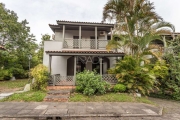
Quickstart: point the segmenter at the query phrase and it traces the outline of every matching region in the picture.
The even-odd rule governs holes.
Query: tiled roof
[[[100,50],[96,51],[92,51],[92,50],[90,51],[86,51],[82,50],[83,51],[79,50],[64,50],[62,51],[46,51],[46,53],[74,53],[87,54],[125,54],[123,52],[119,52],[107,51],[98,51]]]
[[[49,26],[59,26],[56,24],[49,24]]]
[[[87,22],[75,21],[69,21],[61,20],[57,20],[57,22],[61,22],[72,23],[79,23],[92,24],[102,24],[113,25],[115,24],[110,23],[106,23],[100,22],[102,23],[98,22]]]
[[[5,49],[4,47],[0,45],[0,49],[2,50],[6,50]]]

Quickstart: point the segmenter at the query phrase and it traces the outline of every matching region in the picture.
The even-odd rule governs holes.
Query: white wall
[[[51,74],[61,74],[62,76],[66,76],[67,74],[67,59],[70,57],[66,56],[52,56],[51,69]],[[49,67],[49,56],[45,51],[61,51],[62,49],[62,42],[58,41],[45,41],[44,44],[44,50],[43,60],[43,64],[48,67]]]
[[[62,31],[61,30],[57,31],[56,29],[55,34],[55,40],[59,40],[59,41],[63,42],[62,35]]]
[[[114,67],[116,63],[116,57],[108,57],[110,62],[110,68]]]

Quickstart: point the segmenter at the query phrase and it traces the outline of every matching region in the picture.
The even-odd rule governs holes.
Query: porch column
[[[77,60],[75,55],[74,58],[74,84],[75,86],[76,76],[76,64]]]
[[[107,32],[105,32],[105,40],[108,40],[107,36]]]
[[[52,57],[53,56],[49,55],[49,72],[51,76],[51,67]]]
[[[97,39],[97,27],[95,27],[95,49],[97,49],[97,42],[98,44]]]
[[[81,48],[81,26],[79,26],[79,41],[78,39],[79,43],[79,48]]]
[[[102,75],[102,58],[101,57],[99,58],[100,62],[100,75]]]
[[[112,34],[113,36],[112,32],[112,28],[110,28],[111,34],[111,40],[112,38]]]
[[[62,37],[63,39],[63,43],[65,40],[65,25],[63,25],[63,33]]]

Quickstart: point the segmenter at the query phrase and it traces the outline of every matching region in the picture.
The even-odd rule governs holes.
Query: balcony
[[[63,44],[63,48],[68,49],[106,49],[106,45],[108,44],[108,40],[98,39],[97,41],[94,39],[65,39]]]

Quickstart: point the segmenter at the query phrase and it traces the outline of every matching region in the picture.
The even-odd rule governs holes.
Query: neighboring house
[[[54,33],[54,40],[52,41],[45,41],[44,44],[44,49],[43,64],[48,67],[51,74],[51,75],[55,75],[56,78],[53,84],[56,85],[74,85],[76,73],[81,72],[85,69],[91,71],[95,70],[101,75],[105,78],[110,79],[108,80],[113,80],[112,76],[107,74],[107,70],[112,67],[115,63],[116,62],[116,58],[123,57],[124,53],[121,52],[109,51],[106,50],[106,46],[111,38],[111,32],[114,26],[114,24],[87,22],[62,21],[58,20],[56,25],[49,24],[50,27]]]

